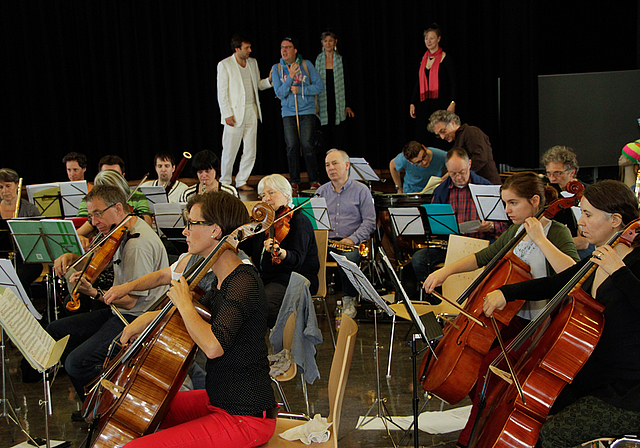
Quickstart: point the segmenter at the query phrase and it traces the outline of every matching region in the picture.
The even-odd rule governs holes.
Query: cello
[[[135,341],[120,351],[118,355],[97,379],[84,404],[83,415],[94,415],[92,430],[94,437],[91,447],[120,447],[133,439],[155,431],[160,424],[170,404],[186,375],[197,348],[171,301],[167,301],[153,321]],[[273,221],[273,210],[264,204],[257,204],[253,211],[253,218],[260,221],[243,225],[221,240],[214,250],[202,262],[187,273],[189,286],[192,291],[225,250],[236,250],[242,240],[266,230]],[[202,306],[196,307],[203,318],[209,319],[208,311]],[[160,303],[166,298],[166,294],[156,302]]]
[[[423,374],[421,380],[424,389],[451,404],[455,404],[468,395],[476,382],[482,361],[491,348],[496,338],[491,322],[482,311],[483,299],[488,293],[503,285],[531,279],[529,266],[513,254],[512,250],[525,237],[526,233],[522,227],[519,232],[487,265],[479,277],[475,279],[456,301],[460,306],[466,301],[464,309],[484,323],[483,327],[462,314],[444,329],[444,335],[436,348],[433,360],[429,351],[422,359],[420,370]],[[544,216],[550,219],[558,212],[578,204],[584,188],[579,181],[571,181],[567,186],[567,190],[575,196],[556,200],[537,214],[537,218]],[[519,300],[508,303],[502,311],[495,311],[494,315],[500,329],[508,326],[512,318],[518,313],[524,302]]]
[[[582,283],[594,272],[598,266],[590,259],[553,298],[546,306],[543,313],[529,324],[509,346],[517,346],[530,337],[534,338],[531,345],[515,366],[515,373],[521,382],[524,401],[508,383],[504,383],[489,395],[487,411],[480,420],[471,440],[470,447],[535,447],[540,430],[553,404],[564,387],[571,382],[590,356],[599,340],[604,326],[604,305],[594,299],[581,288]],[[612,247],[621,242],[630,248],[640,231],[640,220],[634,220],[622,231],[615,234],[607,243]]]

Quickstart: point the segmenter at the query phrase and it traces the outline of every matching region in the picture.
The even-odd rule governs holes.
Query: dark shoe
[[[247,192],[255,190],[252,187],[247,184],[245,184],[237,188],[237,190],[243,191]]]
[[[291,183],[291,186],[292,190],[297,190],[299,189],[299,185],[296,183]]]
[[[321,185],[319,182],[313,182],[311,185],[311,189],[314,190],[318,189]]]

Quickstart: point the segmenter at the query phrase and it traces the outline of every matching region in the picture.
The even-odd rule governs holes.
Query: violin
[[[82,261],[88,258],[82,272],[81,277],[86,278],[92,285],[98,277],[109,264],[123,240],[125,235],[129,233],[125,225],[133,215],[129,215],[109,233],[98,241],[85,255],[77,260],[72,266],[76,266]],[[66,304],[67,310],[76,312],[79,309],[81,304],[79,298],[78,287],[81,281],[80,277],[71,292],[70,299]]]
[[[522,396],[508,383],[503,383],[487,398],[487,410],[472,435],[470,447],[534,447],[540,431],[553,404],[564,387],[572,381],[591,355],[600,338],[604,325],[604,305],[594,299],[581,288],[582,284],[598,267],[590,259],[549,302],[540,315],[528,324],[522,332],[509,345],[508,350],[517,347],[530,338],[534,341],[524,355],[520,357],[515,367],[515,375],[521,380]],[[620,242],[630,248],[640,233],[640,220],[635,220],[622,231],[614,234],[607,243],[613,247]],[[492,364],[500,362],[500,356]]]
[[[422,361],[420,371],[424,373],[420,379],[425,390],[452,404],[459,402],[471,391],[477,380],[482,361],[491,348],[496,337],[489,319],[483,314],[483,298],[490,292],[504,285],[531,279],[530,267],[511,252],[526,234],[523,229],[487,265],[482,273],[463,293],[456,301],[461,305],[466,301],[464,309],[483,322],[485,326],[479,325],[463,314],[459,314],[455,321],[444,328],[444,335],[435,350],[436,356],[431,360],[430,351],[426,353]],[[578,204],[584,188],[580,182],[573,181],[566,185],[568,191],[574,193],[574,197],[557,199],[539,213],[537,217],[543,215],[550,219],[558,212]],[[504,309],[493,313],[500,329],[508,325],[524,303],[521,299],[507,304]]]
[[[283,206],[278,211],[273,225],[269,227],[269,231],[266,237],[274,240],[273,245],[280,245],[282,241],[286,238],[290,230],[290,221],[293,215],[293,209],[287,206]],[[274,264],[280,264],[281,260],[279,256],[279,249],[271,251],[273,265]]]

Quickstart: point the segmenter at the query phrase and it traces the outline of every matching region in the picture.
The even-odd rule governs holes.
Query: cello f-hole
[[[469,319],[465,319],[465,324],[464,328],[460,333],[456,341],[456,345],[460,345],[462,344],[462,340],[461,339],[464,334],[466,331],[469,325]]]

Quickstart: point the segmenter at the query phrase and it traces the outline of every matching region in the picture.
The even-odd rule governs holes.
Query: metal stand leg
[[[391,419],[390,415],[386,407],[386,399],[381,399],[379,353],[377,314],[381,311],[377,310],[374,310],[374,321],[375,343],[375,353],[376,373],[377,383],[376,398],[364,417],[362,422],[356,429],[362,428],[364,426],[377,418],[381,419],[385,426],[386,431],[394,447],[397,448],[397,445],[391,435],[389,428],[388,423],[395,425],[399,429],[403,429]],[[377,406],[377,413],[368,419],[369,415],[374,407]]]
[[[391,364],[394,338],[395,332],[396,316],[395,313],[392,319],[391,336],[390,335],[389,353],[388,360],[387,373],[386,377],[389,378],[391,377],[390,371],[391,369]]]

